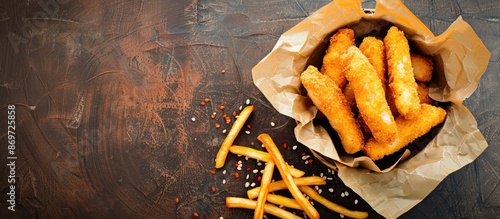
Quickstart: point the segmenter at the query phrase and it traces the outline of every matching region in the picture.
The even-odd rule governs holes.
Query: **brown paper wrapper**
[[[278,112],[296,120],[298,124],[294,131],[297,140],[330,161],[338,167],[338,174],[345,184],[364,199],[379,213],[388,218],[396,218],[410,209],[427,196],[446,176],[473,161],[486,149],[487,143],[478,128],[474,117],[462,103],[464,99],[470,96],[478,86],[480,78],[486,69],[490,54],[472,28],[460,16],[442,35],[436,36],[407,8],[400,1],[386,0],[379,0],[373,13],[365,14],[360,7],[362,0],[335,0],[311,15],[282,35],[271,52],[252,69],[254,82]],[[358,37],[379,31],[387,24],[393,24],[406,33],[408,38],[420,53],[430,55],[435,59],[435,73],[429,92],[430,97],[437,101],[450,103],[446,107],[448,114],[442,127],[434,128],[428,141],[419,139],[412,143],[422,146],[419,152],[411,156],[408,149],[392,164],[381,168],[366,156],[353,157],[337,150],[327,130],[312,122],[318,111],[309,98],[301,91],[300,74],[310,63],[319,67],[329,38],[337,29],[348,26],[354,29]]]

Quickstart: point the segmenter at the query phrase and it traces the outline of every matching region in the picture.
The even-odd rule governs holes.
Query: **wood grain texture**
[[[262,149],[255,136],[263,132],[270,133],[278,146],[289,145],[280,148],[286,160],[309,175],[322,173],[331,178],[325,186],[320,187],[326,197],[350,208],[368,211],[373,218],[381,217],[314,158],[311,164],[304,164],[302,153],[311,154],[306,148],[296,142],[293,136],[294,121],[277,113],[252,82],[250,69],[272,49],[281,34],[330,1],[279,0],[275,1],[118,1],[25,0],[17,2],[5,1],[0,3],[0,113],[0,123],[6,125],[7,104],[17,105],[17,202],[15,214],[6,209],[6,201],[8,168],[0,170],[1,214],[3,218],[191,218],[196,211],[202,218],[250,218],[253,210],[227,209],[224,202],[226,196],[245,196],[245,182],[256,182],[260,173],[247,172],[246,168],[263,169],[256,161],[230,155],[225,167],[212,175],[215,154],[224,137],[223,130],[231,127],[220,118],[224,112],[230,115],[248,100],[257,107],[248,122],[250,134],[241,134],[235,142]],[[500,210],[500,106],[500,82],[499,15],[500,6],[497,0],[481,0],[441,1],[417,0],[403,2],[436,34],[443,32],[458,16],[462,16],[475,30],[492,54],[488,68],[478,88],[464,103],[477,118],[478,125],[490,146],[475,162],[450,175],[427,198],[401,218],[494,218]],[[7,158],[5,126],[1,125],[0,142],[0,161],[3,166]],[[341,218],[322,207],[316,205],[323,218]],[[374,1],[364,1],[363,7],[374,7]],[[242,160],[243,170],[236,170],[235,164]],[[204,106],[199,105],[207,96],[211,101]],[[217,113],[216,119],[209,118],[213,111]],[[220,123],[222,127],[215,130],[214,123]],[[236,171],[242,176],[238,179],[234,177]],[[226,105],[222,112],[218,105]]]

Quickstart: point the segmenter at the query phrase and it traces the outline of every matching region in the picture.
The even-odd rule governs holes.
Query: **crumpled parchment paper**
[[[459,16],[444,33],[436,37],[401,1],[387,0],[378,0],[374,12],[366,15],[361,8],[361,0],[335,0],[305,19],[282,35],[271,52],[252,69],[254,83],[281,114],[291,117],[298,122],[295,132],[297,140],[329,160],[337,167],[339,176],[345,184],[364,199],[379,213],[387,218],[396,218],[410,209],[422,200],[448,175],[473,161],[486,149],[487,143],[478,129],[475,118],[461,102],[470,96],[478,86],[480,78],[485,71],[490,57],[490,53],[470,26]],[[435,137],[418,153],[406,159],[410,154],[408,150],[394,164],[382,169],[366,156],[355,157],[338,152],[326,129],[312,122],[318,110],[301,90],[300,73],[310,64],[320,67],[323,54],[329,38],[337,29],[347,26],[353,28],[358,36],[374,31],[384,24],[393,24],[406,33],[408,38],[421,53],[433,56],[435,64],[435,74],[430,85],[430,97],[437,101],[451,103],[446,107],[448,114],[443,126],[436,130]]]

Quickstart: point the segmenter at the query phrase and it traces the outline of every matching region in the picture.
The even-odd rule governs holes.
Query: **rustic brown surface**
[[[15,214],[7,209],[8,169],[2,168],[0,181],[2,218],[192,218],[195,211],[203,218],[250,218],[254,211],[225,208],[225,196],[245,196],[245,182],[256,182],[259,175],[245,169],[264,169],[254,161],[230,155],[224,168],[212,175],[215,154],[224,137],[223,130],[229,127],[220,117],[224,113],[230,115],[248,100],[257,107],[248,122],[250,134],[242,134],[235,140],[239,144],[261,148],[255,136],[262,132],[268,132],[281,147],[285,142],[288,148],[280,148],[289,163],[306,170],[308,175],[323,173],[333,179],[321,188],[325,196],[353,209],[369,211],[371,217],[379,217],[369,206],[317,161],[306,165],[301,158],[303,152],[310,155],[308,150],[296,142],[293,136],[294,122],[276,112],[254,85],[251,76],[251,68],[270,51],[281,34],[330,1],[95,1],[44,0],[40,1],[4,1],[0,2],[0,116],[0,124],[7,124],[7,105],[16,104],[16,180],[17,205]],[[415,0],[404,2],[436,35],[442,32],[460,15],[472,26],[492,54],[488,68],[477,91],[464,102],[477,119],[479,127],[490,146],[475,162],[450,175],[423,201],[403,216],[405,218],[495,218],[500,210],[500,100],[499,79],[500,5],[497,0],[430,1]],[[0,125],[0,160],[3,167],[7,162],[7,133],[5,125]],[[317,206],[324,218],[336,218],[340,216]],[[363,7],[374,7],[374,1],[366,1]],[[243,170],[236,170],[235,165],[241,159]],[[199,103],[207,97],[211,99],[204,107]],[[210,119],[211,112],[217,112],[217,119]],[[215,130],[214,123],[221,123],[221,128]],[[227,107],[222,112],[218,107],[222,104]],[[238,179],[234,177],[236,171],[242,176]],[[346,190],[349,196],[341,197]],[[331,194],[327,188],[335,188]]]

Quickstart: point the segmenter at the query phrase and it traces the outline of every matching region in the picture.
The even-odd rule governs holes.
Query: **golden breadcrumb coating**
[[[352,89],[352,87],[348,82],[344,88],[343,93],[346,99],[348,104],[350,107],[352,112],[355,113],[357,112],[357,110],[355,98],[354,93]]]
[[[377,38],[369,36],[370,37],[365,37],[359,47],[362,52],[368,59],[377,72],[377,75],[383,84],[387,83],[386,82],[386,66],[385,47],[383,41]],[[385,90],[385,85],[384,88]]]
[[[428,82],[432,79],[433,69],[433,61],[431,57],[421,55],[413,53],[411,53],[410,56],[413,69],[413,74],[416,81],[421,82]]]
[[[362,150],[364,143],[364,138],[359,126],[341,90],[330,77],[327,76],[320,73],[317,68],[313,66],[310,66],[301,74],[300,79],[308,94],[314,104],[327,118],[330,124],[339,135],[342,145],[347,153],[352,154]]]
[[[411,119],[406,119],[400,116],[396,119],[396,123],[398,131],[398,136],[395,142],[389,144],[380,142],[373,138],[370,138],[363,149],[366,155],[373,160],[378,160],[387,155],[389,155],[398,151],[419,137],[429,132],[435,126],[443,122],[447,114],[445,110],[441,108],[427,104],[421,104],[420,113],[415,117]]]
[[[354,36],[354,31],[348,28],[344,28],[338,30],[330,39],[330,43],[326,51],[325,55],[323,59],[323,64],[320,72],[332,78],[340,89],[343,89],[347,82],[345,77],[342,71],[339,61],[342,54],[351,46],[355,45]]]
[[[401,115],[408,119],[412,118],[419,114],[420,106],[417,90],[417,85],[414,78],[411,63],[409,47],[408,41],[402,31],[399,31],[397,27],[393,26],[389,30],[384,40],[386,50],[389,84],[391,90],[394,98],[396,107]]]
[[[357,47],[351,46],[341,57],[341,64],[343,67],[344,73],[354,93],[357,107],[365,122],[375,139],[382,142],[389,143],[394,141],[397,136],[397,131],[395,122],[385,97],[384,86],[377,75],[375,68],[371,65],[369,61]]]
[[[418,85],[417,90],[421,105],[423,103],[431,104],[431,106],[434,102],[429,96],[429,87],[424,83],[418,82],[417,85]]]

